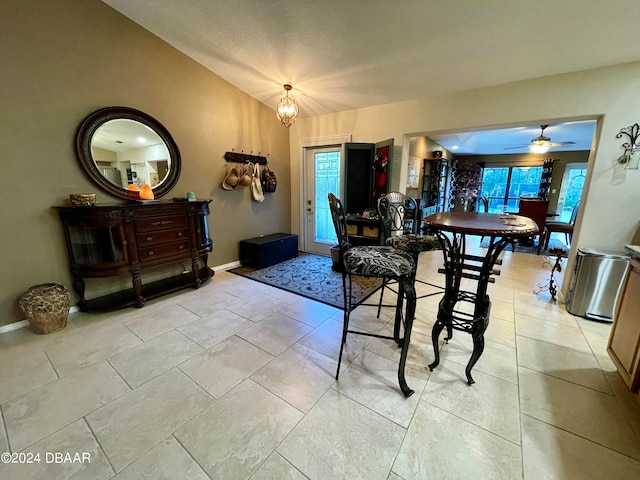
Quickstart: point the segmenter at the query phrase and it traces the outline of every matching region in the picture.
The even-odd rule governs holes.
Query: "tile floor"
[[[490,288],[493,306],[484,353],[474,370],[475,386],[465,384],[464,368],[471,352],[471,339],[460,331],[443,347],[441,365],[432,373],[425,366],[433,360],[430,333],[440,295],[420,300],[409,358],[408,382],[417,393],[407,400],[399,393],[396,376],[398,350],[387,341],[350,335],[339,382],[334,381],[342,318],[339,310],[222,271],[211,282],[198,290],[187,290],[149,303],[144,309],[128,309],[108,314],[72,314],[66,330],[38,337],[25,328],[0,335],[0,451],[41,453],[40,464],[0,464],[1,479],[310,479],[640,479],[640,408],[623,385],[605,351],[610,326],[573,317],[560,305],[551,303],[549,293],[533,294],[535,287],[548,279],[550,268],[540,256],[506,252],[501,274]],[[368,331],[390,331],[390,309],[376,320],[371,307],[358,307],[352,324]],[[422,255],[418,277],[442,284],[443,277],[435,273],[442,260],[439,251]],[[91,463],[47,463],[46,451],[89,454]],[[431,287],[419,286],[422,293],[435,290]]]

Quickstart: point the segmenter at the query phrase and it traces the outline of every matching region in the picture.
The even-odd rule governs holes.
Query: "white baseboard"
[[[25,318],[25,320],[15,322],[5,325],[0,326],[0,334],[12,331],[29,326],[29,322]],[[79,307],[74,305],[69,308],[69,313],[75,313],[80,311]]]
[[[12,331],[29,326],[29,322],[25,318],[25,320],[15,322],[5,325],[0,326],[0,334]],[[212,268],[215,271],[227,270],[233,268],[241,266],[240,261],[236,261],[225,264],[216,266]],[[80,311],[79,307],[74,305],[75,306],[70,307],[69,313],[74,313]]]
[[[20,321],[1,326],[0,327],[0,334],[19,329],[28,326],[29,324],[28,320],[23,320],[21,321]]]
[[[242,265],[241,264],[240,261],[236,261],[221,265],[220,265],[213,267],[213,270],[216,271],[225,270],[238,267]]]

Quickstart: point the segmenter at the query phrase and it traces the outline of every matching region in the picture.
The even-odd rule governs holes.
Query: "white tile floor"
[[[610,326],[573,317],[560,305],[551,303],[549,293],[533,294],[537,284],[547,282],[550,270],[541,256],[506,252],[501,274],[490,288],[493,315],[486,336],[485,352],[474,369],[475,386],[467,386],[463,372],[471,351],[470,337],[458,331],[442,351],[442,364],[432,373],[425,366],[433,360],[430,333],[440,296],[420,300],[408,363],[408,380],[416,395],[405,400],[396,384],[398,349],[387,341],[350,335],[339,382],[334,381],[343,314],[338,310],[225,272],[218,272],[210,283],[198,290],[187,290],[149,303],[144,309],[128,309],[109,314],[73,314],[65,330],[41,337],[23,329],[0,335],[0,451],[41,453],[40,464],[0,464],[0,479],[17,479],[317,479],[635,479],[640,478],[640,408],[623,385],[605,351]],[[372,308],[359,307],[352,324],[368,330],[390,330],[391,310],[384,311],[382,321],[372,317]],[[436,271],[442,260],[440,252],[429,252],[420,258],[419,278],[443,283]],[[91,463],[47,463],[46,452],[87,453]]]

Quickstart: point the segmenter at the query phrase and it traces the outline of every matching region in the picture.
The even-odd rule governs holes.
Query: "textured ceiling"
[[[102,0],[264,104],[274,109],[283,93],[282,83],[294,85],[293,95],[300,107],[301,117],[407,100],[510,82],[640,60],[640,10],[637,0],[399,0]]]
[[[444,148],[458,155],[483,155],[529,153],[529,143],[541,134],[541,127],[536,125],[511,128],[480,131],[448,133],[444,134],[430,134],[429,137]],[[545,129],[544,134],[552,143],[573,142],[569,145],[555,146],[549,149],[548,152],[590,150],[592,145],[596,127],[596,120],[589,120],[550,125]]]

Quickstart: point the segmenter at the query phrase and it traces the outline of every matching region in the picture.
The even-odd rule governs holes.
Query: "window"
[[[537,197],[543,169],[542,165],[534,167],[496,167],[484,168],[483,173],[483,182],[480,195],[488,198],[489,208],[489,212],[495,213],[505,211],[518,211],[519,197]]]

